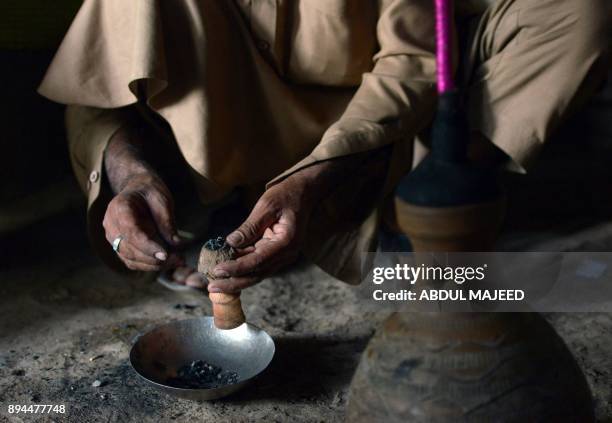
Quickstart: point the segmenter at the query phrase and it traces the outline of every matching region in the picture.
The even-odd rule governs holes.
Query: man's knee
[[[494,15],[503,16],[499,21],[506,22],[503,26],[516,42],[511,42],[503,33],[499,35],[504,42],[502,48],[510,50],[509,54],[519,58],[523,56],[532,62],[537,61],[542,66],[565,63],[566,65],[575,69],[592,69],[595,64],[598,70],[605,69],[611,58],[612,30],[612,2],[608,0],[501,0],[495,5]],[[512,21],[517,26],[512,29]]]
[[[506,21],[510,18],[518,23],[519,32],[525,32],[519,38],[524,39],[544,40],[556,38],[560,39],[564,38],[573,41],[565,46],[570,47],[574,46],[596,48],[600,50],[608,50],[612,39],[612,3],[608,0],[503,0],[496,3],[494,14],[502,15]]]
[[[588,53],[593,52],[604,54],[609,54],[612,41],[612,3],[608,0],[562,0],[569,3],[572,11],[575,15],[576,21],[573,26],[571,38],[577,48],[586,49]]]

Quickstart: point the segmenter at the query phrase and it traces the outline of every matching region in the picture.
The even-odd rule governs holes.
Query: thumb
[[[172,201],[163,195],[149,195],[147,198],[151,215],[156,224],[158,230],[163,239],[170,245],[176,245],[180,242],[180,238],[178,237],[174,213],[174,206]]]
[[[263,206],[260,199],[247,219],[233,232],[228,235],[226,239],[231,246],[236,248],[245,247],[255,244],[261,237],[267,228],[277,220],[277,216],[276,209],[272,207]]]

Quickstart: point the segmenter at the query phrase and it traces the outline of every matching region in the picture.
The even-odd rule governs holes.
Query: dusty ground
[[[132,341],[137,334],[156,324],[210,313],[209,303],[202,297],[171,292],[148,280],[127,280],[113,274],[94,258],[79,231],[71,230],[84,224],[79,218],[67,217],[40,225],[19,236],[9,268],[1,270],[0,305],[0,420],[6,418],[7,404],[53,403],[66,404],[70,421],[165,421],[169,420],[228,421],[340,421],[346,399],[346,389],[359,356],[375,326],[382,316],[363,315],[351,302],[351,290],[312,268],[300,268],[276,280],[269,280],[243,294],[243,302],[250,321],[268,331],[277,343],[277,355],[270,369],[248,390],[228,400],[200,404],[166,397],[144,386],[130,368],[127,357]],[[196,305],[193,309],[177,308],[177,304]],[[96,380],[103,381],[103,386],[95,388],[90,385]]]
[[[385,315],[365,314],[358,308],[351,288],[333,280],[314,268],[303,265],[281,277],[269,280],[244,293],[243,300],[249,320],[271,333],[277,344],[277,355],[268,371],[247,390],[229,399],[208,403],[198,403],[170,398],[143,385],[128,364],[128,351],[135,336],[156,324],[210,313],[209,303],[202,297],[173,293],[148,280],[127,280],[113,274],[93,257],[80,230],[84,224],[78,213],[69,214],[41,223],[11,238],[12,250],[4,249],[3,254],[10,266],[0,269],[0,375],[0,421],[5,421],[7,404],[66,404],[67,414],[39,420],[92,422],[123,421],[198,421],[333,422],[342,420],[348,385],[360,354],[377,324]],[[612,347],[612,316],[607,314],[560,314],[548,316],[578,358],[595,395],[600,420],[612,420]],[[13,417],[11,421],[35,421],[32,417]],[[103,383],[99,388],[91,385],[96,379]],[[176,307],[187,303],[195,308]]]

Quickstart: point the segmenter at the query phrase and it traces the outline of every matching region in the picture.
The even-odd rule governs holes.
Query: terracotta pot
[[[492,422],[593,421],[592,398],[586,381],[570,352],[551,326],[540,315],[533,313],[395,313],[384,322],[366,348],[351,384],[347,409],[347,422],[446,422],[475,421]],[[428,252],[489,251],[502,220],[503,200],[463,206],[443,207],[414,206],[396,198],[396,210],[398,225],[410,239],[416,254]]]
[[[462,314],[440,313],[396,313],[390,317],[378,331],[366,349],[352,382],[347,412],[347,422],[448,422],[471,421],[494,422],[586,422],[593,421],[592,402],[588,386],[578,366],[562,340],[542,317],[534,313],[468,313]]]

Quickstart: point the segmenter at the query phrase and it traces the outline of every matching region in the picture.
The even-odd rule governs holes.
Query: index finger
[[[131,245],[135,249],[146,255],[150,256],[163,261],[168,257],[168,253],[164,247],[151,236],[148,234],[156,232],[154,227],[148,227],[147,222],[140,221],[132,214],[127,214],[119,221],[119,232]]]
[[[167,258],[168,255],[166,249],[162,247],[160,243],[157,242],[145,232],[139,229],[140,228],[136,228],[131,230],[126,234],[126,238],[129,239],[131,245],[136,249],[142,252],[143,254],[155,257],[161,260],[157,255],[161,253]]]
[[[218,264],[212,273],[220,277],[232,277],[252,274],[264,270],[272,264],[276,260],[272,260],[283,250],[287,243],[280,241],[273,241],[267,240],[259,245],[252,251],[236,259]]]

